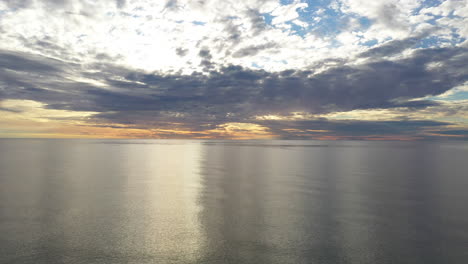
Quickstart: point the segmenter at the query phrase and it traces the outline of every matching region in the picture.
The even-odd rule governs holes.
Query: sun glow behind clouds
[[[226,123],[219,125],[214,129],[198,132],[188,130],[180,129],[142,128],[128,125],[93,123],[92,116],[98,114],[97,112],[82,112],[63,110],[47,109],[45,104],[36,101],[28,100],[6,100],[1,103],[0,108],[1,117],[0,120],[0,137],[22,137],[26,136],[41,137],[76,138],[84,137],[95,138],[163,138],[174,137],[211,138],[252,139],[268,139],[276,137],[268,131],[268,128],[252,123]]]
[[[36,101],[28,100],[13,100],[5,100],[0,103],[0,107],[3,109],[3,113],[2,117],[5,118],[24,120],[28,120],[36,122],[50,122],[53,120],[61,120],[70,119],[75,120],[84,119],[93,115],[97,112],[83,112],[63,110],[51,109],[47,109],[45,104]]]

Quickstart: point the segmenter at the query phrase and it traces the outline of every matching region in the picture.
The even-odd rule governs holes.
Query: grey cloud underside
[[[413,37],[401,40],[393,40],[388,42],[383,45],[373,48],[361,53],[359,57],[363,58],[368,57],[374,58],[378,58],[395,55],[401,53],[401,52],[414,46],[419,43],[422,39],[429,34],[422,34],[419,36]]]
[[[410,58],[393,61],[389,60],[370,60],[366,64],[355,66],[338,65],[318,74],[313,74],[313,70],[291,70],[280,72],[271,72],[248,69],[237,66],[223,66],[216,70],[186,75],[175,73],[145,73],[122,68],[106,62],[87,65],[85,69],[79,65],[48,58],[21,53],[5,51],[0,51],[0,99],[24,99],[40,101],[47,104],[47,108],[99,112],[94,118],[96,122],[108,122],[143,126],[160,125],[164,123],[178,122],[191,129],[198,130],[208,129],[225,122],[260,122],[253,119],[255,115],[272,114],[287,114],[292,111],[304,111],[317,114],[358,109],[387,108],[401,107],[412,108],[424,108],[438,103],[431,101],[407,101],[410,99],[440,94],[456,86],[468,81],[468,53],[466,48],[439,48],[415,51]],[[74,77],[83,77],[105,83],[107,87],[100,87],[89,83],[73,81]],[[204,49],[198,54],[209,64],[211,56],[209,50]],[[270,123],[261,123],[273,128]],[[364,57],[373,54],[368,52]]]
[[[444,131],[434,131],[435,133],[447,135],[449,135],[464,136],[468,137],[468,130],[448,130]]]
[[[4,111],[5,112],[19,113],[23,112],[22,111],[14,109],[7,108],[1,107],[0,108],[0,112]]]
[[[183,57],[187,55],[188,53],[188,49],[187,49],[180,47],[176,49],[176,54],[181,57]]]
[[[449,124],[445,122],[415,120],[411,121],[340,121],[318,120],[313,120],[309,121],[261,121],[262,125],[269,127],[272,132],[284,138],[304,138],[312,136],[328,135],[341,137],[352,138],[375,136],[389,136],[393,135],[406,136],[422,136],[422,131],[440,128]],[[326,130],[330,132],[323,134],[320,130]]]
[[[400,20],[402,19],[398,17],[398,14],[400,14],[398,7],[394,4],[385,4],[387,5],[382,5],[380,9],[378,11],[378,20],[386,26],[390,28],[403,28],[405,27],[405,23]]]
[[[233,55],[233,57],[238,58],[240,57],[253,56],[264,50],[271,49],[279,46],[275,43],[267,43],[269,44],[253,45],[242,48],[236,51]]]
[[[267,30],[267,25],[263,17],[258,10],[253,9],[249,9],[246,13],[246,15],[248,18],[251,24],[251,27],[253,31],[252,33],[253,35],[257,35],[264,31],[266,28]]]
[[[224,33],[225,31],[228,35],[228,38],[227,38],[230,43],[235,46],[241,42],[242,33],[240,29],[239,30],[239,25],[235,25],[232,20],[231,18],[224,18],[219,20],[220,23],[221,21],[224,25]]]

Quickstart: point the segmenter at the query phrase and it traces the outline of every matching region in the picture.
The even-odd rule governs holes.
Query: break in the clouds
[[[358,0],[288,1],[257,0],[253,1],[191,1],[177,0],[161,1],[119,0],[100,1],[31,0],[29,1],[0,1],[0,135],[8,137],[139,137],[160,138],[234,138],[355,139],[428,139],[445,138],[468,139],[468,0],[429,1],[413,0],[386,0],[373,2]]]

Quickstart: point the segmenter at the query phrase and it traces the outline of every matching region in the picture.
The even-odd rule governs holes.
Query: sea
[[[219,140],[170,140],[0,139],[0,263],[36,264],[73,263],[99,264],[148,263],[232,263],[403,264],[468,264],[468,142],[452,141],[435,142],[262,140],[231,141]]]

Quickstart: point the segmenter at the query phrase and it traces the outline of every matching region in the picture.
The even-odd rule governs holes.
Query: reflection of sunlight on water
[[[197,199],[199,184],[199,176],[200,146],[198,142],[189,143],[185,142],[178,145],[147,145],[148,151],[143,154],[149,176],[146,180],[146,187],[150,201],[154,222],[148,227],[147,234],[148,246],[159,253],[163,253],[169,259],[192,262],[196,260],[201,243],[200,227],[198,221],[198,210]],[[129,154],[129,158],[138,156]]]
[[[180,144],[128,144],[124,153],[125,157],[123,160],[127,169],[128,180],[127,195],[132,204],[128,205],[128,222],[125,226],[129,229],[128,234],[135,238],[142,239],[142,241],[132,241],[125,238],[129,250],[143,253],[148,256],[165,256],[164,261],[172,260],[178,262],[194,262],[199,254],[199,248],[202,243],[199,229],[197,197],[199,186],[199,175],[198,170],[200,150],[201,146],[198,142],[180,142]],[[136,231],[139,236],[134,236]]]

